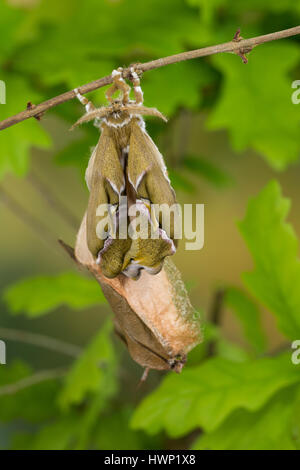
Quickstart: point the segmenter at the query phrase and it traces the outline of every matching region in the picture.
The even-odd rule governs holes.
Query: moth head
[[[105,116],[104,116],[108,123],[112,124],[113,125],[120,125],[129,121],[130,119],[130,115],[128,110],[127,109],[126,105],[124,105],[121,99],[116,99],[114,100],[113,100],[112,104],[106,108],[107,111]]]
[[[91,111],[83,115],[80,119],[75,122],[71,128],[71,130],[80,125],[96,119],[106,119],[109,123],[118,125],[122,124],[125,120],[125,122],[130,119],[130,115],[128,111],[120,99],[115,99],[110,106],[103,106],[99,108],[94,109]]]
[[[180,373],[185,364],[187,359],[185,354],[179,354],[177,355],[168,361],[170,365],[171,370],[175,371],[176,373]]]

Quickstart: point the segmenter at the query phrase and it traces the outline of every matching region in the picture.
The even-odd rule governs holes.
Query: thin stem
[[[185,52],[162,58],[141,64],[137,64],[138,71],[142,73],[148,71],[168,65],[183,61],[212,55],[224,52],[233,52],[242,57],[254,47],[260,44],[280,39],[286,38],[300,34],[300,26],[296,26],[288,29],[248,39],[241,39],[240,34],[235,34],[233,40],[222,44]],[[0,131],[29,118],[33,117],[40,118],[47,110],[74,98],[75,98],[75,93],[73,89],[35,106],[31,104],[27,109],[0,122]],[[82,95],[112,83],[112,76],[109,75],[77,88]],[[130,77],[130,66],[124,70],[124,78]]]
[[[223,312],[225,292],[226,291],[222,288],[217,290],[214,296],[208,318],[211,323],[216,326],[220,325]],[[216,348],[217,344],[215,340],[213,340],[208,344],[207,357],[211,357],[215,355],[216,353]]]
[[[50,190],[49,186],[47,186],[33,170],[27,177],[29,181],[32,185],[41,195],[56,212],[56,213],[60,214],[63,219],[73,228],[77,230],[80,223],[77,219],[63,202],[58,199],[54,192]]]
[[[77,358],[81,354],[82,350],[80,347],[61,341],[57,339],[46,336],[39,334],[18,330],[7,328],[0,328],[0,338],[15,341],[21,342],[41,347],[48,349],[73,357]]]
[[[0,396],[5,395],[11,395],[16,393],[21,390],[44,381],[49,380],[60,378],[66,375],[68,369],[64,368],[57,368],[59,369],[47,370],[41,371],[37,373],[11,384],[5,385],[0,387]]]

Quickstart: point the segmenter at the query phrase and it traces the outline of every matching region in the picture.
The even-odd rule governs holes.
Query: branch
[[[80,347],[64,342],[60,340],[39,334],[18,330],[7,328],[0,328],[0,338],[21,342],[45,348],[73,357],[78,357],[82,351]]]
[[[212,55],[224,52],[232,52],[238,55],[246,62],[245,54],[251,51],[257,45],[276,40],[293,36],[300,34],[300,26],[296,26],[288,29],[248,39],[242,39],[239,30],[235,33],[233,40],[229,42],[217,45],[181,53],[141,64],[136,65],[138,72],[142,73],[148,71],[168,65],[183,61]],[[76,97],[73,89],[35,106],[29,102],[26,110],[19,113],[0,122],[0,130],[4,129],[32,117],[39,119],[47,110],[72,99]],[[81,94],[85,94],[112,83],[112,76],[109,75],[79,87],[78,89]],[[130,66],[124,70],[124,77],[127,78],[130,76]]]

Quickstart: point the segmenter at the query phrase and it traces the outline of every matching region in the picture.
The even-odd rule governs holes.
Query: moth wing
[[[99,141],[95,150],[95,155],[92,155],[91,168],[92,166],[90,181],[91,179],[91,192],[94,186],[98,184],[100,179],[104,179],[108,182],[115,194],[120,195],[125,187],[125,180],[115,140],[111,135],[110,130],[108,126],[104,126]]]
[[[95,258],[103,247],[105,239],[105,231],[103,226],[101,233],[96,233],[97,225],[101,220],[101,216],[97,215],[97,209],[101,204],[112,205],[119,204],[119,197],[125,185],[123,170],[119,158],[116,146],[114,140],[111,136],[108,128],[104,127],[97,145],[90,160],[86,175],[87,182],[90,189],[90,194],[87,212],[87,240],[89,249]]]
[[[114,321],[117,335],[124,341],[128,348],[130,354],[135,361],[145,367],[161,370],[170,370],[170,356],[167,351],[149,327],[143,321],[131,307],[125,297],[122,296],[107,283],[101,283],[104,294],[107,298],[116,316]]]
[[[146,132],[142,130],[137,121],[133,120],[132,125],[130,140],[128,160],[128,178],[136,191],[137,197],[147,199],[153,204],[157,204],[162,205],[159,215],[159,221],[162,227],[166,232],[169,237],[174,238],[174,221],[172,217],[169,226],[164,227],[163,220],[169,220],[169,207],[176,203],[175,193],[171,185],[167,172],[163,157],[150,137]]]

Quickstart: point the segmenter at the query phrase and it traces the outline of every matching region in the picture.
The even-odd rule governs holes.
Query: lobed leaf
[[[275,358],[266,358],[243,362],[233,362],[219,357],[211,359],[199,366],[185,369],[180,376],[168,375],[157,389],[153,392],[139,405],[134,414],[131,422],[133,429],[142,429],[151,434],[157,433],[163,429],[172,437],[181,436],[199,427],[209,432],[215,430],[236,408],[242,408],[253,411],[258,410],[279,390],[293,383],[299,382],[299,373],[297,369],[291,362],[289,355],[282,355]]]
[[[231,286],[226,292],[225,299],[226,304],[238,318],[242,325],[244,332],[246,338],[257,353],[262,353],[266,347],[266,339],[261,326],[261,314],[257,305],[240,289]]]
[[[250,200],[245,218],[239,225],[242,234],[249,248],[254,260],[255,266],[253,271],[244,274],[243,278],[246,285],[253,294],[277,317],[279,329],[287,336],[292,339],[300,337],[300,262],[298,256],[298,241],[291,225],[285,221],[290,205],[290,201],[282,197],[280,186],[276,181],[272,181],[254,198]]]
[[[34,317],[42,315],[54,310],[60,306],[65,305],[71,308],[78,310],[106,302],[105,298],[99,286],[94,280],[83,277],[76,273],[70,272],[66,272],[53,276],[38,276],[22,280],[5,289],[3,296],[11,311],[14,314],[24,313],[30,317]]]
[[[66,378],[65,384],[60,394],[59,401],[62,408],[67,408],[71,405],[80,403],[87,395],[96,392],[100,396],[101,394],[104,403],[107,398],[115,393],[117,388],[116,377],[116,372],[117,362],[110,336],[113,324],[109,321],[102,327],[84,351],[79,359],[75,362]]]

